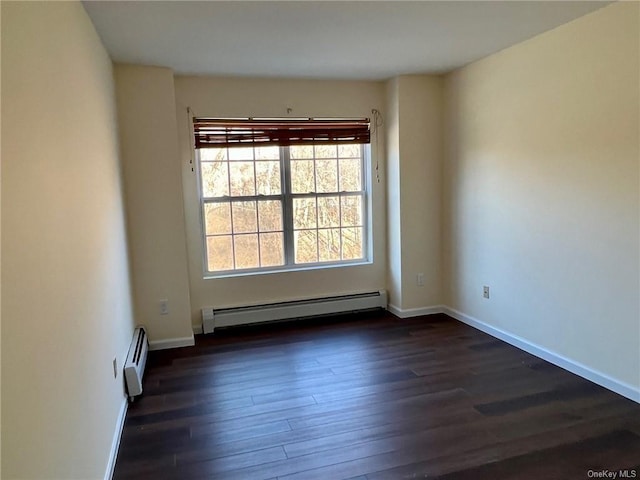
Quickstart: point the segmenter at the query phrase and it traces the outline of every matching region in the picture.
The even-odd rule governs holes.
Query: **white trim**
[[[200,325],[192,325],[193,335],[203,334],[203,328],[202,324],[198,324]]]
[[[353,191],[317,192],[297,193],[289,191],[291,163],[290,146],[280,145],[278,160],[281,173],[280,180],[282,188],[280,194],[264,195],[252,195],[229,197],[204,197],[201,170],[201,149],[195,147],[196,174],[199,208],[199,217],[202,271],[204,280],[239,277],[330,268],[369,265],[373,263],[373,247],[371,214],[371,169],[366,166],[371,163],[370,145],[362,143],[360,151],[361,179],[361,189]],[[221,271],[208,271],[205,224],[205,204],[227,204],[231,205],[232,201],[256,201],[261,200],[279,200],[282,204],[282,228],[284,251],[284,265],[272,267],[257,267],[246,269],[233,269]],[[341,260],[326,262],[320,261],[308,264],[296,264],[294,260],[294,224],[292,211],[295,198],[307,198],[316,200],[328,196],[362,196],[362,228],[364,237],[362,242],[364,258],[349,260]],[[339,228],[347,228],[340,219]],[[246,159],[255,165],[258,160],[254,159]],[[316,160],[315,153],[311,160]],[[228,169],[229,181],[231,175]]]
[[[461,312],[445,305],[442,312],[468,325],[478,329],[488,334],[547,361],[621,395],[634,401],[640,403],[640,388],[631,385],[611,377],[601,372],[530,342],[523,338],[487,324],[482,321]]]
[[[126,415],[128,408],[128,401],[124,396],[122,402],[117,420],[116,428],[113,436],[111,449],[109,455],[107,466],[104,478],[106,480],[111,480],[113,476],[118,452],[123,430],[125,422]]]
[[[195,345],[195,340],[193,334],[189,335],[191,336],[186,337],[172,338],[161,340],[149,341],[149,347],[151,351],[157,350],[161,350]]]
[[[403,319],[408,318],[427,315],[442,313],[444,307],[441,305],[426,307],[407,309],[402,309],[392,304],[388,304],[387,310],[396,316]]]

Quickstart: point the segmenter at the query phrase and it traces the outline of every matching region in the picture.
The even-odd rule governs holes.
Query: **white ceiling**
[[[446,72],[498,51],[604,6],[609,2],[579,1],[477,1],[470,1],[116,1],[85,1],[84,5],[112,58],[118,62],[166,66],[181,74],[196,74],[345,79],[385,79],[401,74]]]

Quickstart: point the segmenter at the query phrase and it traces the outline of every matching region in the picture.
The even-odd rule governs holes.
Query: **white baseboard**
[[[106,470],[104,478],[106,480],[111,480],[113,476],[118,452],[128,407],[128,401],[124,396],[122,402],[120,409],[110,451]]]
[[[152,351],[156,350],[160,350],[183,347],[195,345],[195,340],[192,333],[191,336],[152,341],[149,341],[149,349]]]
[[[392,304],[388,304],[387,310],[396,316],[403,319],[406,318],[442,313],[444,308],[442,305],[438,305],[429,307],[425,307],[408,309],[402,309]]]
[[[200,325],[192,325],[192,328],[194,335],[203,334],[203,328],[202,324],[198,324]]]
[[[640,403],[640,389],[634,386],[618,380],[575,361],[528,341],[521,337],[517,336],[498,328],[492,326],[482,321],[449,307],[444,306],[442,312],[468,325],[478,329],[488,334],[547,361],[610,390],[634,401]]]

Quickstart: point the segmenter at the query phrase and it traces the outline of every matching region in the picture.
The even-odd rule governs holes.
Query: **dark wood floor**
[[[441,314],[402,321],[384,313],[221,331],[209,336],[198,336],[196,347],[151,353],[145,379],[144,394],[128,411],[114,479],[194,479],[365,480],[434,478],[441,479],[588,479],[591,472],[633,470],[640,479],[640,405],[635,403]]]

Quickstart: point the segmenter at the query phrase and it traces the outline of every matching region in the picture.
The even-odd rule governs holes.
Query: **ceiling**
[[[84,1],[84,5],[113,60],[118,62],[165,66],[180,74],[229,75],[271,77],[358,79],[385,79],[401,74],[446,72],[474,61],[600,8],[610,2],[578,1],[476,1],[114,1]]]

